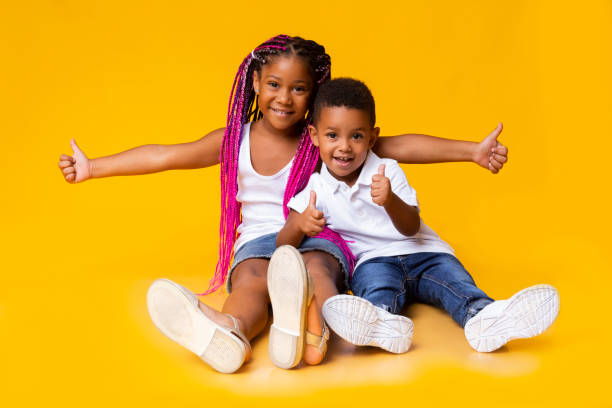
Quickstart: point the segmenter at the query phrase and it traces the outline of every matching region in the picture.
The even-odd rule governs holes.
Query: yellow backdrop
[[[4,1],[0,6],[0,133],[3,141],[0,262],[0,389],[4,406],[177,406],[218,405],[371,406],[375,404],[481,406],[551,405],[598,406],[612,404],[608,390],[611,332],[607,301],[611,298],[609,166],[612,96],[612,3],[608,1],[378,1],[374,3],[318,1],[303,2],[91,1]],[[403,166],[411,183],[418,191],[425,221],[450,243],[482,288],[499,299],[531,284],[549,282],[561,291],[561,314],[552,329],[536,339],[517,341],[489,356],[470,351],[460,329],[445,314],[425,306],[408,309],[416,327],[415,348],[405,355],[393,356],[374,350],[355,350],[335,340],[327,364],[288,371],[277,369],[268,360],[266,335],[254,343],[254,360],[235,375],[220,375],[162,336],[151,324],[145,308],[145,292],[154,278],[169,277],[195,290],[205,289],[216,262],[219,209],[218,167],[137,177],[96,180],[77,185],[65,184],[56,166],[60,153],[68,153],[72,136],[91,158],[142,144],[188,142],[224,125],[230,86],[241,59],[257,44],[278,33],[303,36],[323,43],[333,59],[333,74],[363,79],[374,91],[383,135],[412,132],[479,141],[502,120],[505,126],[501,139],[510,149],[510,162],[498,176],[467,163]],[[220,306],[224,293],[209,296],[206,301]]]

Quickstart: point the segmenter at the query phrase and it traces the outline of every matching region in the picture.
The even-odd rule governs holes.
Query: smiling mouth
[[[332,157],[333,160],[338,166],[345,167],[349,166],[353,159],[352,157]]]
[[[276,114],[283,116],[287,116],[292,114],[294,112],[290,111],[285,111],[272,108],[269,109]]]

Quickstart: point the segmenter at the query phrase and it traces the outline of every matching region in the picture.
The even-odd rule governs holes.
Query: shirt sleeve
[[[306,209],[309,203],[310,199],[310,191],[313,190],[317,193],[317,204],[319,204],[319,194],[316,187],[317,181],[318,173],[312,174],[306,187],[300,192],[290,199],[288,203],[289,208],[301,213]]]
[[[389,160],[385,160],[385,174],[390,180],[392,192],[396,194],[402,201],[411,206],[419,208],[416,191],[410,186],[403,170],[395,161]]]

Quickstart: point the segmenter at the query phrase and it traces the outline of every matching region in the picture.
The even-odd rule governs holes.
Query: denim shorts
[[[276,241],[277,233],[271,233],[249,241],[241,246],[235,254],[234,258],[227,277],[226,287],[229,294],[231,291],[231,275],[236,266],[240,263],[248,259],[270,259],[273,253],[276,249]],[[309,237],[305,237],[298,249],[301,253],[312,251],[322,251],[335,257],[340,264],[344,275],[344,281],[345,287],[348,287],[349,273],[348,261],[338,246],[332,242],[325,239]]]

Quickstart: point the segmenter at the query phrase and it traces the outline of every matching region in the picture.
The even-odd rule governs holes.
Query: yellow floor
[[[145,306],[145,293],[152,278],[169,274],[154,267],[152,259],[143,261],[141,272],[136,273],[113,261],[101,260],[112,276],[90,276],[67,273],[83,266],[68,255],[48,268],[49,280],[38,286],[27,283],[27,276],[1,287],[0,322],[2,333],[3,396],[14,406],[56,405],[61,406],[107,406],[111,404],[146,406],[188,406],[198,401],[203,404],[227,402],[229,407],[247,402],[256,406],[291,400],[291,405],[302,406],[350,401],[354,406],[366,406],[382,398],[387,401],[406,399],[407,403],[452,403],[458,406],[483,406],[490,402],[497,406],[533,405],[608,406],[612,400],[606,391],[609,381],[608,370],[612,362],[608,347],[612,339],[604,312],[605,301],[597,301],[572,288],[572,282],[557,281],[562,301],[559,319],[549,331],[534,339],[514,341],[497,352],[486,354],[477,353],[468,346],[459,327],[444,313],[429,306],[419,305],[408,308],[408,314],[415,322],[414,346],[405,355],[393,355],[371,348],[356,349],[336,338],[332,340],[327,361],[319,367],[301,367],[288,371],[273,367],[267,355],[267,334],[253,342],[253,359],[236,374],[225,375],[214,372],[196,357],[163,337],[149,320]],[[173,278],[195,289],[206,286],[203,279],[173,273]],[[205,299],[210,305],[219,306],[225,295],[215,294]]]
[[[612,149],[612,4],[609,0],[573,2],[547,1],[381,1],[373,5],[350,1],[285,2],[269,7],[253,1],[201,2],[28,0],[0,3],[0,137],[2,143],[0,213],[0,407],[243,406],[385,406],[419,408],[438,406],[550,406],[591,407],[610,406],[612,262],[610,258],[610,153]],[[535,339],[515,341],[491,355],[472,352],[453,320],[434,308],[418,305],[406,311],[415,321],[415,347],[400,357],[372,349],[354,349],[333,338],[326,364],[286,371],[275,368],[267,358],[267,334],[254,341],[254,359],[235,375],[220,375],[160,334],[148,318],[145,303],[146,288],[155,278],[168,277],[196,291],[204,291],[217,261],[219,201],[219,167],[146,176],[96,180],[73,186],[65,183],[57,170],[57,158],[68,151],[72,136],[92,158],[148,143],[176,143],[194,140],[224,124],[230,87],[239,62],[255,45],[282,31],[322,42],[332,57],[334,74],[362,78],[374,91],[381,134],[420,133],[477,141],[503,120],[502,142],[510,147],[510,163],[496,177],[470,163],[403,166],[418,194],[424,221],[452,245],[480,287],[494,298],[504,298],[527,286],[547,282],[560,289],[561,315],[551,329]],[[219,307],[225,294],[210,295],[205,301]]]

